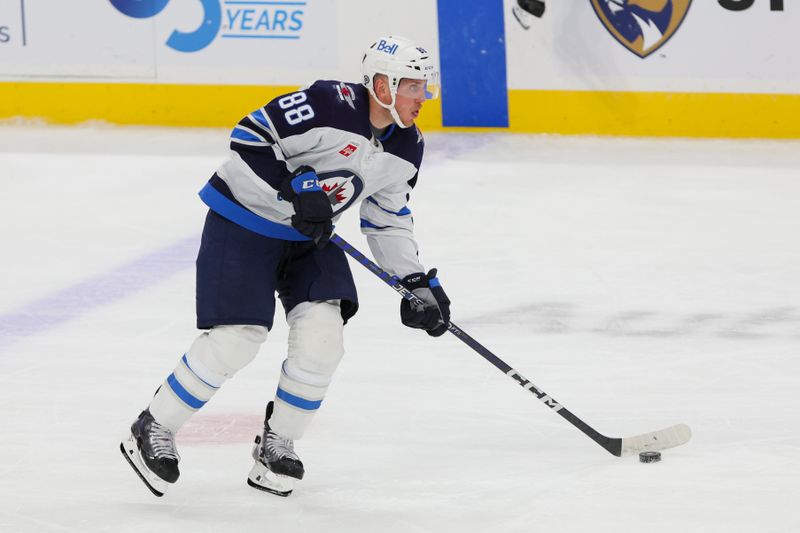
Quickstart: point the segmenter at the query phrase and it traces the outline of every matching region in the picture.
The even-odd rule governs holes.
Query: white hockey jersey
[[[379,138],[374,137],[370,128],[368,92],[362,85],[322,79],[305,89],[277,98],[243,118],[233,130],[231,136],[231,157],[217,171],[199,195],[217,213],[253,231],[271,237],[289,240],[309,240],[291,227],[290,219],[294,212],[292,203],[282,199],[279,194],[280,186],[299,166],[308,165],[316,171],[320,184],[331,200],[335,223],[345,210],[360,202],[361,230],[366,235],[373,255],[383,269],[399,277],[424,270],[418,259],[418,248],[413,233],[413,219],[407,203],[416,181],[424,149],[424,140],[416,126],[404,129],[393,126]]]

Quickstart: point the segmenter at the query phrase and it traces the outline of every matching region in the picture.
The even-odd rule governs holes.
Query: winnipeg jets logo
[[[351,182],[354,176],[350,176],[345,178],[330,179],[327,183],[322,183],[322,189],[327,195],[332,206],[335,206],[347,200],[348,198],[347,189]]]
[[[630,51],[643,59],[665,44],[675,33],[686,16],[692,0],[590,0],[597,16],[612,36]]]
[[[327,195],[332,207],[334,213],[342,211],[350,206],[357,198],[363,190],[363,182],[361,178],[350,171],[340,170],[341,171],[325,172],[318,174],[319,183],[322,189]]]
[[[351,108],[355,110],[355,104],[354,104],[356,97],[352,89],[345,83],[342,82],[335,86],[336,90],[337,90],[337,94],[341,102],[347,103]]]

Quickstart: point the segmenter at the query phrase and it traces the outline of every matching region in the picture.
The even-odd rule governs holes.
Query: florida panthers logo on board
[[[364,189],[363,180],[358,176],[352,172],[347,170],[339,170],[335,171],[318,173],[318,180],[323,190],[328,196],[334,214],[342,211],[350,207],[359,196]]]
[[[630,51],[643,59],[662,46],[675,34],[685,17],[692,0],[590,0],[595,12],[602,23],[612,36]]]

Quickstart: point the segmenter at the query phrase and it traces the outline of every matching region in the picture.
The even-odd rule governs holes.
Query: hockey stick
[[[638,453],[642,451],[653,451],[671,448],[687,443],[691,436],[691,431],[688,425],[679,424],[657,431],[624,438],[607,437],[598,432],[560,404],[554,399],[450,321],[448,325],[449,331],[501,371],[534,395],[547,406],[557,413],[610,453],[618,457]],[[343,239],[338,234],[333,234],[330,240],[344,251],[391,287],[405,299],[421,305],[423,301],[403,286],[399,279],[389,274]]]

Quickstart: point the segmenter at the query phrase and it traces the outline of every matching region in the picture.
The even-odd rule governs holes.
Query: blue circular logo
[[[166,43],[169,47],[181,52],[196,52],[208,46],[215,38],[221,25],[222,15],[219,0],[200,0],[203,8],[203,19],[199,27],[191,32],[173,31]],[[147,18],[155,16],[164,9],[170,0],[110,0],[113,6],[122,13],[133,18]]]
[[[170,0],[110,0],[113,6],[118,10],[124,14],[134,18],[148,18],[154,16],[163,10]]]

